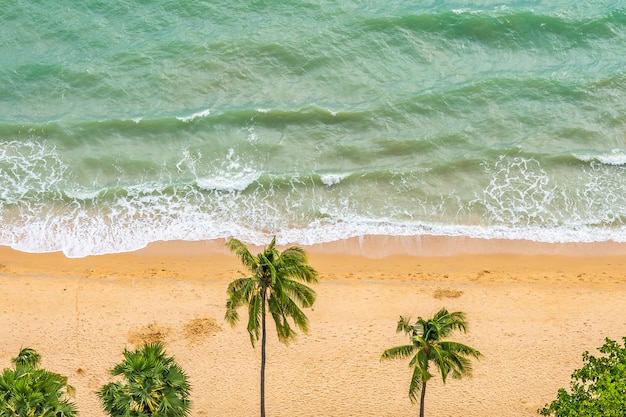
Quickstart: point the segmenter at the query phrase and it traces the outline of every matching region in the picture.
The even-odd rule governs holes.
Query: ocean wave
[[[216,221],[207,214],[194,213],[193,215],[145,219],[128,223],[123,221],[110,224],[103,218],[91,215],[76,216],[70,224],[60,223],[53,220],[25,223],[11,230],[0,230],[0,245],[8,246],[21,251],[39,253],[60,251],[70,258],[78,258],[93,255],[134,251],[140,249],[153,242],[175,240],[192,241],[237,238],[255,245],[264,245],[275,235],[279,245],[309,245],[339,241],[355,237],[372,235],[387,236],[440,236],[488,239],[523,240],[547,243],[626,242],[626,227],[622,226],[610,228],[584,227],[569,228],[513,227],[501,226],[489,227],[473,225],[449,225],[422,223],[397,223],[374,219],[357,219],[338,222],[314,222],[308,227],[297,228],[287,227],[275,230],[260,230],[222,219]]]
[[[320,179],[323,184],[330,186],[334,185],[339,184],[339,183],[350,175],[349,173],[326,173],[320,175]]]
[[[597,154],[574,154],[574,157],[579,160],[585,162],[595,161],[599,162],[603,164],[611,165],[620,166],[626,165],[626,149],[612,149],[609,153]]]
[[[205,109],[186,116],[171,116],[166,114],[158,116],[146,114],[95,120],[44,120],[39,123],[17,121],[0,123],[0,139],[30,132],[38,132],[43,135],[58,138],[63,138],[69,136],[79,136],[89,140],[96,136],[110,136],[117,133],[140,132],[152,133],[159,131],[170,133],[182,129],[191,122],[200,122],[200,125],[219,125],[232,126],[238,128],[251,124],[256,124],[261,126],[300,125],[324,123],[329,125],[348,122],[366,122],[373,114],[369,111],[349,111],[335,110],[313,105],[291,108],[264,108],[246,107],[231,109],[221,109],[214,111],[210,109]]]
[[[206,109],[201,111],[192,114],[188,116],[181,116],[175,118],[183,122],[188,122],[198,118],[203,118],[210,115],[211,113],[210,109]]]
[[[261,177],[261,172],[249,171],[247,172],[227,173],[223,173],[220,175],[208,178],[197,178],[196,183],[201,189],[208,190],[225,191],[229,192],[234,191],[244,191]]]
[[[626,14],[624,6],[605,0],[575,4],[523,1],[505,6],[491,2],[397,2],[358,8],[356,2],[314,4],[265,2],[257,7],[182,1],[167,11],[144,4],[130,10],[115,2],[90,11],[78,0],[70,0],[61,7],[44,7],[36,2],[7,6],[9,43],[0,45],[0,52],[12,58],[0,72],[0,152],[0,243],[32,251],[62,250],[71,256],[132,250],[156,240],[199,240],[236,236],[257,244],[276,233],[280,241],[306,244],[369,234],[409,235],[430,234],[526,239],[544,241],[623,240],[626,217],[626,151],[616,150],[623,141],[625,74],[619,51],[624,49]],[[68,7],[74,11],[70,26],[65,19]],[[285,24],[294,29],[285,37]]]
[[[617,28],[623,27],[626,22],[626,15],[623,10],[614,10],[606,15],[590,17],[581,17],[566,13],[554,13],[548,14],[525,9],[497,8],[492,10],[457,9],[449,11],[438,11],[407,15],[370,18],[362,23],[371,31],[390,32],[397,29],[419,33],[432,41],[439,42],[453,40],[484,44],[496,48],[528,49],[530,47],[549,49],[557,45],[561,47],[590,45],[595,39],[612,39],[619,36]]]

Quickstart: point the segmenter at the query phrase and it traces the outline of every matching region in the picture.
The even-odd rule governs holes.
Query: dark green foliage
[[[586,352],[582,353],[583,367],[573,372],[571,376],[570,389],[569,393],[564,389],[559,389],[555,400],[538,412],[545,416],[566,417],[626,417],[626,337],[622,338],[625,347],[620,346],[618,342],[605,338],[605,344],[598,349],[604,356],[596,357]]]
[[[420,416],[424,417],[424,401],[427,383],[432,376],[429,369],[431,364],[438,369],[444,384],[449,373],[456,379],[471,375],[472,365],[470,358],[481,358],[481,353],[475,349],[461,343],[446,340],[444,339],[456,330],[467,332],[467,321],[463,312],[449,312],[443,307],[433,318],[425,320],[419,316],[415,323],[411,325],[411,319],[401,316],[397,324],[396,332],[404,332],[410,340],[410,344],[393,347],[383,352],[380,359],[382,360],[411,358],[409,363],[412,373],[408,395],[412,402],[418,402],[418,393],[420,393],[419,401],[420,405]]]
[[[266,338],[266,312],[271,315],[276,328],[278,339],[286,345],[297,336],[288,319],[305,334],[308,330],[308,319],[301,308],[311,308],[316,298],[314,290],[304,284],[317,282],[317,272],[309,264],[305,253],[300,247],[290,247],[281,252],[275,247],[275,237],[264,251],[255,256],[251,254],[246,245],[233,238],[226,244],[249,271],[252,276],[237,279],[230,283],[227,290],[228,295],[225,318],[233,327],[239,321],[238,308],[244,306],[248,309],[248,323],[247,328],[252,346],[261,338],[261,345],[260,411],[261,417],[265,417],[265,388]]]
[[[256,256],[252,255],[243,243],[235,239],[230,240],[227,244],[233,253],[239,257],[242,263],[252,273],[251,277],[241,278],[231,282],[227,290],[228,295],[227,308],[225,318],[233,327],[239,320],[237,309],[242,306],[248,306],[248,323],[247,327],[252,345],[260,339],[261,324],[265,316],[265,312],[269,312],[274,320],[278,337],[281,342],[287,343],[297,336],[287,320],[291,318],[296,327],[306,333],[308,329],[308,319],[299,307],[312,307],[316,296],[314,291],[303,283],[317,283],[317,272],[309,266],[306,255],[300,247],[290,247],[281,253],[275,246],[275,237],[268,247]]]
[[[77,408],[66,397],[73,392],[72,386],[67,385],[67,378],[58,374],[39,368],[41,356],[32,348],[23,348],[17,357],[13,359],[14,369],[4,369],[0,377],[0,417],[73,417],[77,415]]]
[[[106,385],[97,393],[101,400],[105,411],[112,417],[145,417],[149,416],[170,417],[183,417],[189,415],[190,405],[189,398],[190,388],[187,377],[184,372],[175,362],[173,358],[166,356],[161,343],[145,344],[142,348],[132,351],[124,350],[124,361],[114,367],[110,372],[112,376],[122,376],[126,382],[113,382]]]

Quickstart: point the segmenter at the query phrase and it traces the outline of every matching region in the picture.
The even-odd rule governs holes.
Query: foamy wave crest
[[[349,174],[347,173],[327,173],[329,174],[324,174],[320,175],[320,180],[321,180],[323,184],[330,186],[338,184],[343,180],[349,176]]]
[[[306,227],[288,227],[272,230],[263,230],[243,225],[238,218],[228,220],[187,206],[187,211],[168,215],[155,210],[150,214],[128,210],[124,213],[119,212],[115,222],[103,213],[75,212],[70,219],[52,218],[24,222],[10,233],[6,230],[0,230],[0,243],[27,252],[42,252],[61,251],[70,258],[76,258],[100,254],[125,252],[140,249],[152,242],[174,240],[197,241],[235,237],[253,245],[266,245],[275,234],[279,245],[310,245],[369,235],[388,236],[409,236],[418,237],[423,235],[479,238],[484,239],[519,239],[550,243],[611,241],[626,242],[626,227],[603,229],[588,227],[573,229],[568,228],[514,227],[501,226],[495,227],[432,224],[420,223],[400,223],[355,217],[343,221],[329,220],[313,223]],[[156,198],[149,203],[145,202],[144,209],[160,201]]]
[[[236,155],[235,150],[230,148],[224,160],[215,161],[215,165],[219,164],[220,167],[206,175],[196,177],[196,184],[201,188],[207,190],[230,191],[243,191],[260,178],[262,173],[251,167],[245,165],[243,161]]]
[[[31,252],[61,251],[71,257],[136,250],[154,241],[181,240],[189,241],[236,237],[253,244],[264,245],[276,234],[278,243],[308,245],[367,235],[412,236],[460,236],[489,239],[524,239],[542,242],[561,242],[626,241],[626,167],[593,163],[575,167],[566,181],[555,175],[553,161],[524,156],[505,155],[483,162],[482,173],[475,172],[484,187],[465,192],[450,191],[444,195],[419,194],[430,180],[422,171],[395,173],[384,171],[352,176],[330,169],[319,174],[314,170],[265,170],[262,162],[255,162],[233,148],[207,159],[199,150],[184,149],[173,174],[86,186],[78,184],[51,146],[41,143],[0,143],[0,244]],[[14,188],[23,182],[27,188]]]
[[[206,109],[199,112],[193,113],[193,114],[189,116],[185,116],[177,117],[175,118],[183,122],[188,122],[193,120],[197,118],[202,118],[210,115],[211,114],[210,109]]]
[[[574,157],[584,162],[598,161],[598,162],[609,165],[626,165],[626,150],[622,149],[613,149],[609,154],[589,155],[581,155],[575,154]]]
[[[205,178],[199,178],[195,181],[199,187],[206,190],[237,191],[243,191],[256,181],[261,177],[261,173],[249,170],[249,171],[230,173],[225,172],[217,174],[215,177]]]
[[[471,225],[450,225],[419,223],[396,223],[377,220],[355,219],[348,221],[316,224],[309,228],[297,228],[281,230],[274,233],[264,233],[259,231],[247,230],[241,235],[232,235],[253,244],[261,246],[266,244],[275,234],[279,245],[297,244],[302,245],[309,245],[333,242],[356,237],[367,236],[409,236],[416,237],[423,236],[466,237],[480,239],[525,240],[543,243],[584,243],[612,241],[617,242],[626,242],[626,226],[612,229],[598,229],[591,227],[568,228],[516,227],[500,226],[490,227]]]
[[[90,189],[88,188],[76,186],[72,188],[66,188],[64,192],[68,198],[83,201],[97,198],[100,195],[106,192],[106,188],[102,188]]]

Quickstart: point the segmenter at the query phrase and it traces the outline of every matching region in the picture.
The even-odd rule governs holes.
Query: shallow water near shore
[[[155,241],[220,239],[234,236],[260,246],[276,234],[278,242],[308,245],[367,235],[410,236],[424,235],[559,242],[626,242],[626,75],[620,51],[626,48],[626,9],[612,2],[519,1],[507,6],[494,2],[387,2],[384,7],[365,7],[355,2],[289,2],[246,5],[194,2],[144,4],[138,1],[120,0],[97,5],[72,1],[57,5],[16,2],[5,7],[0,33],[0,111],[0,244],[31,252],[62,251],[70,257],[135,250]]]

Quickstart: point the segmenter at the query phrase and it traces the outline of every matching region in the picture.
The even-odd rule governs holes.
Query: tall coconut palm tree
[[[300,247],[290,247],[281,252],[275,247],[275,236],[270,244],[256,256],[252,255],[245,244],[235,238],[228,241],[227,245],[249,271],[252,276],[237,279],[230,283],[227,290],[228,297],[225,318],[234,328],[239,319],[237,309],[242,306],[248,306],[248,323],[247,328],[252,346],[261,338],[260,412],[261,417],[265,417],[265,373],[266,351],[266,312],[270,313],[275,324],[279,341],[287,344],[295,338],[296,334],[287,320],[292,319],[294,325],[304,333],[308,333],[308,319],[301,309],[311,307],[316,299],[315,291],[303,283],[317,283],[317,272],[309,264],[305,252]]]
[[[123,376],[126,382],[112,382],[104,386],[97,393],[102,402],[104,410],[112,417],[144,417],[148,416],[169,417],[183,417],[189,415],[190,405],[189,399],[190,387],[187,376],[173,358],[166,355],[162,343],[149,343],[134,351],[124,350],[124,361],[116,365],[110,372],[112,376]]]
[[[77,410],[74,404],[67,399],[67,395],[73,395],[73,388],[67,384],[67,377],[39,368],[41,357],[34,349],[24,347],[13,361],[15,369],[4,369],[0,377],[0,417],[28,417],[32,416],[45,417],[73,417],[77,415]]]
[[[424,401],[427,383],[433,375],[428,371],[431,361],[440,372],[444,385],[447,377],[451,373],[453,378],[459,379],[463,376],[470,376],[472,369],[470,358],[479,358],[483,355],[475,349],[458,342],[442,340],[456,330],[467,332],[467,324],[465,314],[461,312],[449,312],[443,307],[433,318],[426,320],[419,317],[414,325],[410,324],[411,319],[400,316],[396,331],[403,332],[409,337],[411,344],[394,347],[384,351],[380,360],[411,358],[409,365],[413,370],[409,388],[409,396],[412,402],[417,402],[417,392],[421,391],[420,400],[420,417],[424,417]]]

